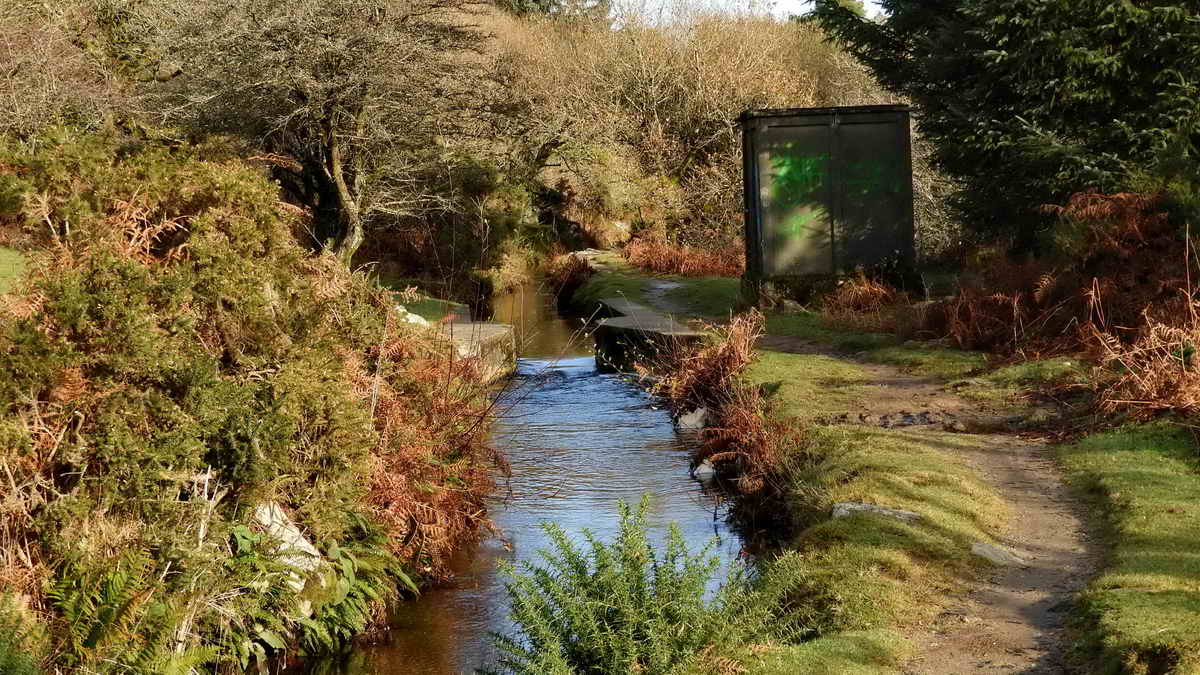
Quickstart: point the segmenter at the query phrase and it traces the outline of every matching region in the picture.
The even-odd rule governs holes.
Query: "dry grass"
[[[99,54],[89,52],[87,45],[97,31],[96,18],[89,3],[77,2],[42,3],[25,0],[7,0],[0,8],[0,23],[6,27],[0,34],[0,131],[26,136],[54,124],[69,122],[91,127],[100,124],[108,112],[119,103],[129,103],[116,78],[104,68]]]
[[[653,367],[665,375],[654,388],[678,414],[704,407],[708,413],[708,425],[704,432],[704,443],[693,455],[695,464],[706,460],[724,474],[734,476],[738,492],[755,498],[741,502],[741,508],[769,511],[785,491],[781,462],[789,450],[803,444],[803,432],[793,420],[770,413],[760,389],[745,382],[742,376],[755,358],[754,345],[763,333],[764,318],[755,311],[734,318],[727,326],[713,329],[715,337],[709,344],[675,351]]]
[[[715,249],[736,240],[742,221],[739,113],[748,108],[865,104],[894,102],[857,63],[829,41],[815,25],[782,21],[763,14],[719,10],[695,2],[683,2],[666,14],[643,11],[622,11],[619,31],[603,23],[526,20],[500,15],[487,18],[484,27],[496,36],[497,77],[512,95],[512,105],[530,112],[511,136],[526,156],[534,157],[543,182],[570,196],[573,220],[584,223],[607,219],[664,224],[685,243]]]
[[[1131,344],[1123,343],[1113,335],[1092,326],[1092,356],[1110,371],[1120,373],[1114,381],[1105,381],[1098,389],[1098,405],[1104,413],[1126,411],[1135,419],[1148,419],[1159,413],[1170,411],[1194,418],[1200,411],[1200,351],[1200,300],[1193,299],[1188,316],[1176,325],[1169,325],[1147,318],[1140,337]]]
[[[661,237],[636,237],[624,247],[624,256],[634,266],[653,273],[695,277],[713,276],[720,277],[740,277],[744,271],[744,249],[739,245],[729,245],[716,251],[696,246],[674,244]]]
[[[1168,411],[1194,417],[1200,412],[1200,290],[1193,285],[1193,272],[1200,279],[1200,268],[1189,234],[1168,220],[1159,195],[1086,192],[1073,195],[1065,206],[1046,206],[1044,211],[1061,216],[1058,247],[1062,264],[1008,259],[994,251],[979,255],[971,267],[984,271],[964,283],[956,296],[920,309],[919,335],[948,338],[961,348],[990,351],[1016,358],[1037,358],[1083,352],[1102,367],[1095,378],[1096,402],[1103,414],[1126,412],[1140,420]],[[844,284],[825,301],[825,318],[861,330],[902,331],[894,317],[917,312],[902,294],[861,276]]]
[[[835,325],[843,326],[854,330],[874,332],[891,332],[897,330],[897,310],[908,304],[908,297],[890,286],[869,278],[860,271],[857,276],[838,285],[834,292],[825,298],[822,304],[822,315]]]

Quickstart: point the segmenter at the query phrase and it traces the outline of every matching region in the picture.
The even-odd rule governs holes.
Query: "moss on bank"
[[[1072,482],[1097,507],[1110,551],[1099,574],[1083,592],[1075,612],[1080,638],[1075,655],[1089,673],[1200,673],[1200,456],[1192,429],[1167,422],[1127,427],[1092,435],[1059,449],[1059,457]]]

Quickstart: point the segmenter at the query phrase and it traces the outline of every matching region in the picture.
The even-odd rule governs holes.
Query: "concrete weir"
[[[609,317],[599,321],[593,333],[596,346],[596,368],[602,372],[616,372],[632,370],[635,362],[652,360],[669,349],[701,341],[705,334],[671,317],[624,298],[607,298],[599,301],[599,312]]]
[[[471,358],[479,360],[485,380],[490,383],[506,377],[516,370],[516,349],[514,331],[512,325],[490,322],[452,321],[440,324],[441,331],[454,343],[458,358]]]

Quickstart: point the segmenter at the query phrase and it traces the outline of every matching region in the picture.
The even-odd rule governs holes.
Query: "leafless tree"
[[[365,228],[388,217],[414,217],[445,206],[443,198],[423,187],[420,177],[443,152],[438,141],[456,132],[472,105],[477,60],[472,58],[484,39],[473,25],[476,6],[469,0],[147,0],[137,5],[137,16],[164,61],[177,65],[179,75],[154,90],[163,118],[205,131],[232,133],[251,142],[274,160],[275,174],[290,197],[314,210],[316,244],[333,251],[347,264],[363,240]]]
[[[0,4],[0,132],[26,138],[54,124],[72,124],[86,129],[101,126],[123,99],[124,88],[112,72],[106,57],[96,41],[98,30],[95,12],[88,2],[64,0],[52,3],[33,0],[3,0]]]

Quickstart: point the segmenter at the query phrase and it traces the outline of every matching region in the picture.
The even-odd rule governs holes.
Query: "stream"
[[[573,536],[588,528],[607,541],[616,532],[618,499],[634,505],[646,494],[650,498],[647,520],[653,543],[662,543],[670,522],[676,522],[691,552],[697,552],[715,536],[719,541],[711,551],[721,559],[720,581],[741,550],[741,541],[727,526],[724,509],[710,491],[688,474],[690,440],[677,432],[667,411],[636,385],[619,376],[596,372],[590,337],[581,331],[581,322],[557,316],[552,299],[531,286],[493,299],[494,320],[516,327],[519,359],[517,372],[499,397],[499,416],[493,428],[493,442],[511,464],[511,479],[501,480],[490,504],[490,515],[499,533],[462,552],[455,564],[454,582],[425,591],[418,599],[400,604],[393,616],[392,627],[377,645],[360,648],[340,671],[348,675],[449,674],[468,673],[495,660],[489,632],[510,632],[504,577],[497,568],[499,563],[532,560],[549,544],[538,523],[551,519]]]

